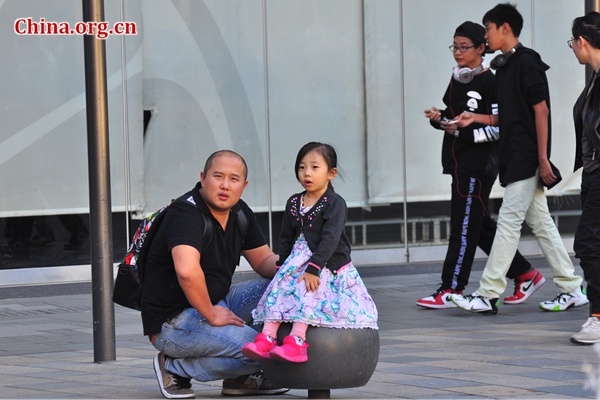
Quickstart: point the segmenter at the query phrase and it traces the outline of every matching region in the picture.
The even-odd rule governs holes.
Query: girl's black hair
[[[589,42],[591,46],[597,49],[600,49],[600,13],[593,11],[587,14],[587,15],[577,18],[573,21],[572,32],[574,39],[578,39],[583,37]]]
[[[309,152],[315,151],[323,157],[328,167],[329,171],[337,167],[337,154],[335,150],[331,145],[318,142],[309,142],[302,147],[299,151],[296,158],[294,172],[295,170],[296,179],[299,181],[298,173],[301,161]],[[328,188],[333,190],[333,186],[329,180]]]

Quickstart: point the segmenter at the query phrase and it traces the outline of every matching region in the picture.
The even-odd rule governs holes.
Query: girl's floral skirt
[[[304,272],[312,254],[302,233],[295,243],[291,253],[272,280],[252,314],[255,322],[303,322],[310,325],[337,328],[367,328],[378,329],[377,322],[378,316],[376,306],[368,292],[357,270],[351,263],[339,269],[335,274],[325,267],[321,272],[320,276],[321,284],[316,292],[307,292],[304,280],[298,284],[298,279]]]

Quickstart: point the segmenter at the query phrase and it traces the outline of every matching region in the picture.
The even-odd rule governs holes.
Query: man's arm
[[[200,254],[194,247],[186,245],[178,245],[173,248],[171,253],[173,258],[178,281],[189,302],[207,321],[210,325],[217,326],[231,325],[244,326],[244,321],[229,310],[220,306],[213,306],[210,299],[207,288],[204,274],[200,265]]]
[[[484,125],[494,126],[498,126],[499,122],[497,114],[478,114],[467,111],[465,111],[456,118],[459,122],[459,127],[467,126],[473,123],[478,123]]]
[[[264,245],[254,249],[241,251],[242,253],[253,269],[261,276],[265,278],[273,278],[277,271],[276,261],[280,258],[272,252],[268,245]]]
[[[553,174],[548,157],[547,151],[548,147],[548,119],[549,111],[545,99],[533,106],[535,114],[535,119],[538,153],[538,157],[540,176],[544,183],[548,185],[552,183],[556,180],[556,176]]]

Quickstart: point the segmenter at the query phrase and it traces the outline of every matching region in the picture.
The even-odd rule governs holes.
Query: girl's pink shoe
[[[270,359],[270,350],[274,348],[277,344],[276,340],[270,341],[267,335],[260,333],[256,335],[254,342],[250,342],[244,345],[241,350],[243,355],[251,359],[255,360]]]
[[[306,342],[302,342],[300,345],[294,336],[286,336],[283,340],[283,345],[279,346],[275,346],[269,353],[271,359],[282,361],[296,362],[297,363],[306,362],[308,359],[307,350],[309,346]]]

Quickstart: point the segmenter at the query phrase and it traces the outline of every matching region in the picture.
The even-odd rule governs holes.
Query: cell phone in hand
[[[440,123],[442,122],[448,124],[456,124],[459,122],[456,120],[450,120],[445,117],[442,117],[441,121],[440,119]]]

